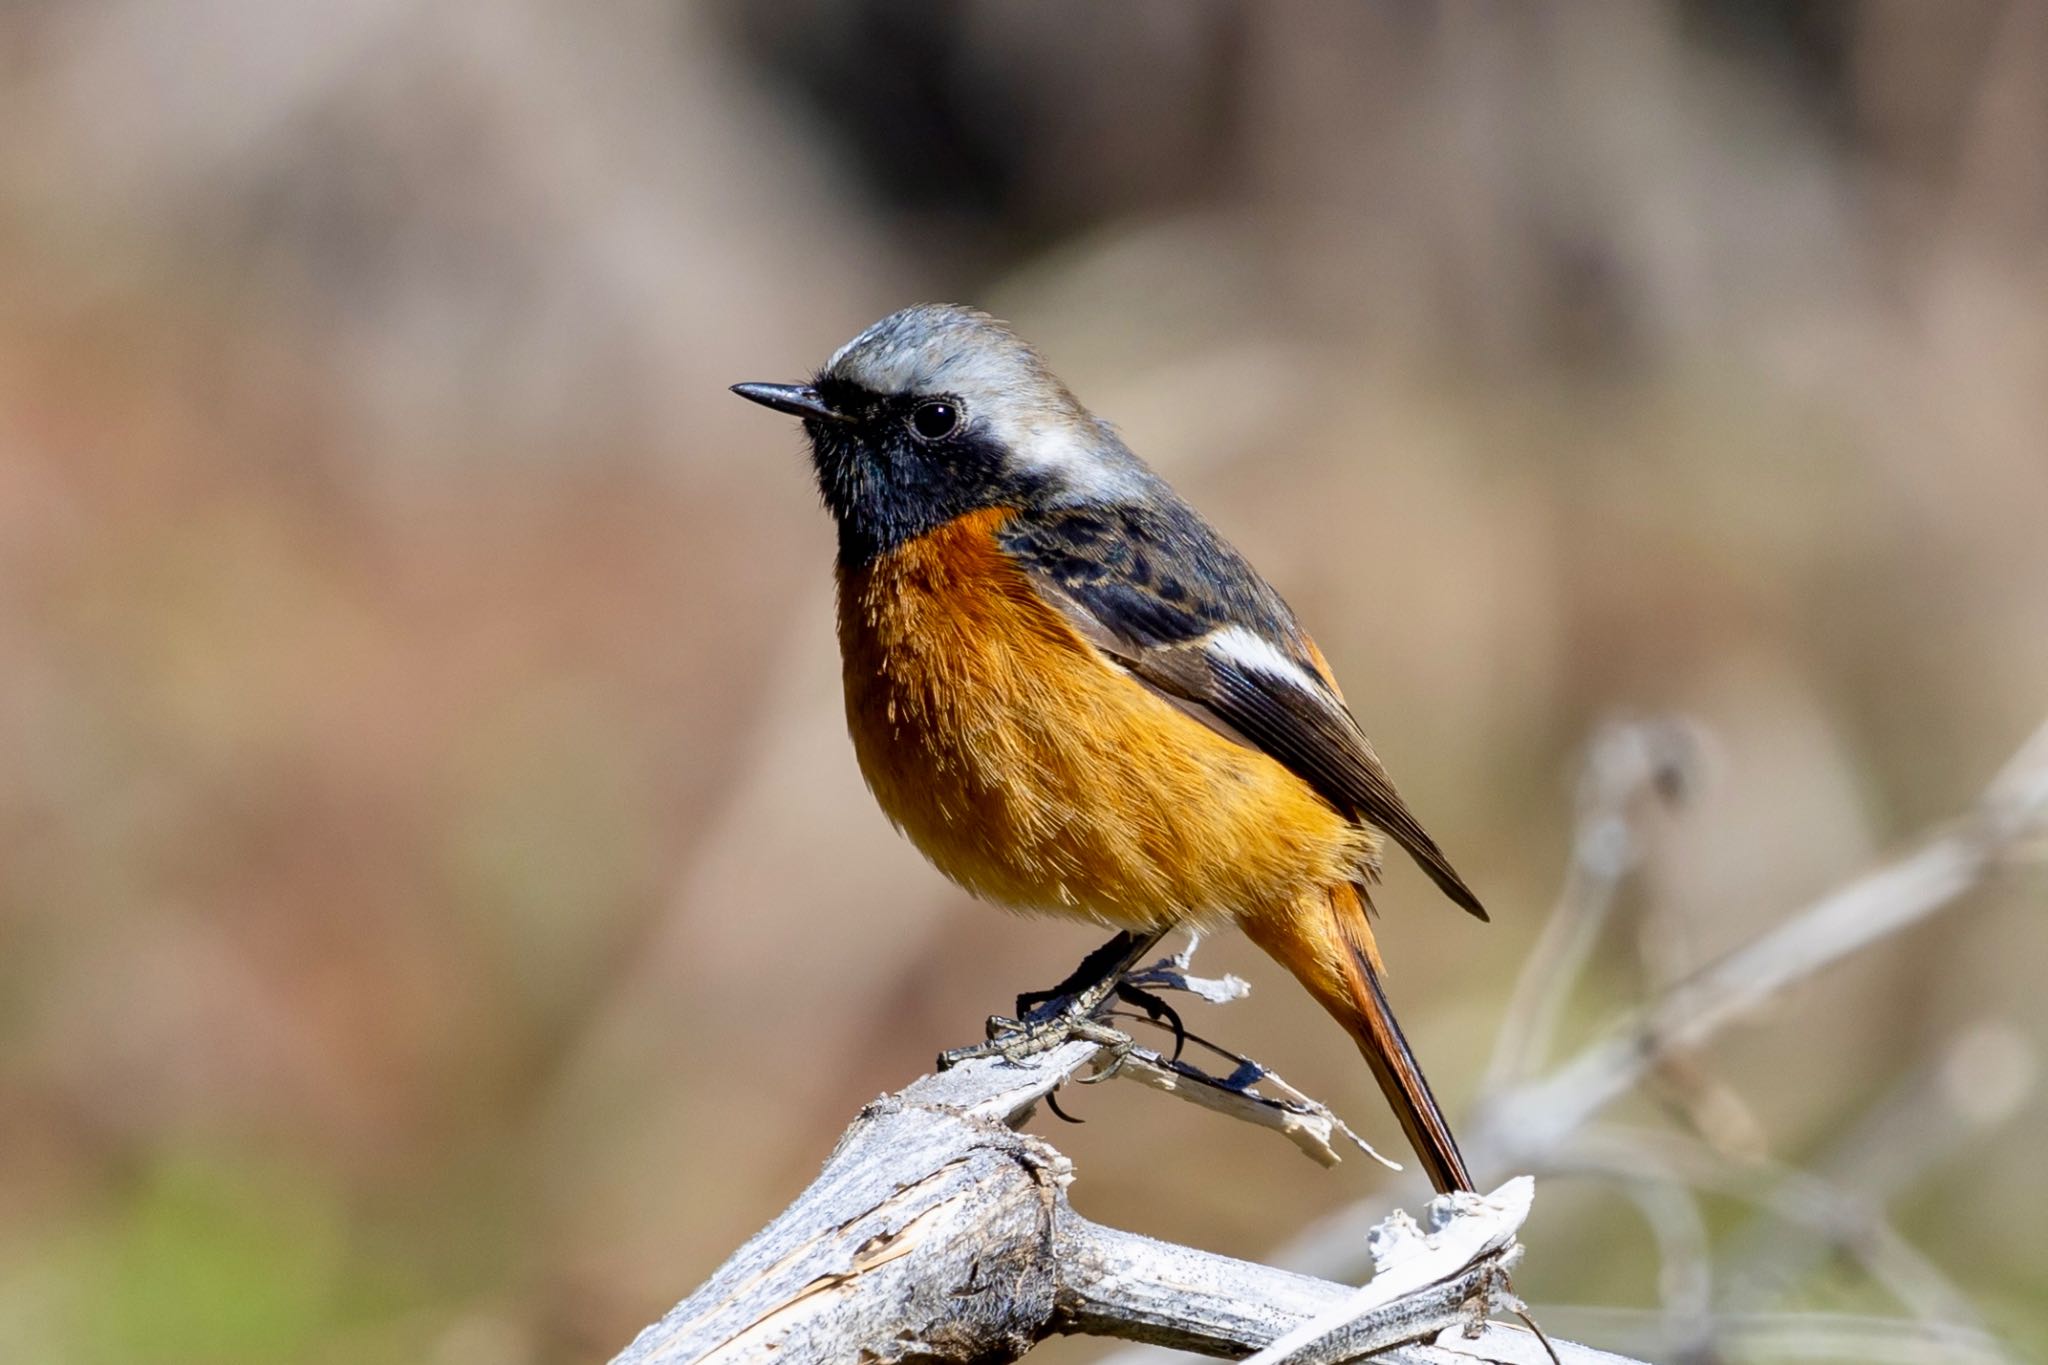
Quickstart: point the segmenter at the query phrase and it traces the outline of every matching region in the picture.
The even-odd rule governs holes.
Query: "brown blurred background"
[[[1681,927],[1654,969],[1673,975],[1736,943],[1964,804],[2048,709],[2048,15],[2036,3],[1015,3],[15,0],[0,9],[0,1354],[22,1362],[562,1362],[605,1358],[797,1193],[858,1104],[907,1080],[1017,990],[1056,980],[1098,936],[973,908],[894,836],[863,793],[839,718],[826,527],[791,424],[728,396],[730,381],[799,378],[870,319],[914,299],[964,299],[1006,316],[1279,584],[1319,636],[1401,785],[1495,910],[1490,929],[1451,912],[1405,864],[1381,898],[1396,1001],[1453,1109],[1471,1095],[1508,987],[1561,877],[1576,756],[1603,716],[1682,710],[1713,735],[1706,789],[1660,828],[1635,899]],[[1799,992],[1712,1052],[1779,1157],[1802,1160],[1963,1028],[2042,1030],[2048,938],[2039,878],[1985,894]],[[1125,1086],[1081,1092],[1076,1203],[1101,1220],[1257,1257],[1339,1201],[1421,1185],[1357,1161],[1325,1173],[1269,1137]],[[2030,1090],[2012,1120],[1944,1159],[1893,1212],[2022,1350],[2048,1346],[2048,1115]],[[1557,1180],[1542,1191],[1519,1289],[1541,1302],[1647,1303],[1656,1291],[1640,1220],[1611,1189]],[[1400,1138],[1346,1040],[1240,941],[1204,950],[1259,986],[1252,1002],[1190,1020],[1260,1056],[1397,1148]],[[1624,950],[1603,957],[1575,1033],[1639,994],[1648,968]],[[1868,1290],[1830,1264],[1794,1302],[1870,1307]]]

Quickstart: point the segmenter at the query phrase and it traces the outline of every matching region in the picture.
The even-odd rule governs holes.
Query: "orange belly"
[[[1163,927],[1183,920],[1279,913],[1361,877],[1377,852],[1373,832],[1349,821],[1273,758],[1224,738],[1147,690],[1103,657],[1039,596],[992,540],[1007,511],[972,513],[840,577],[839,616],[849,727],[863,773],[884,811],[943,873],[976,895],[1010,907],[1066,913],[1133,927]]]

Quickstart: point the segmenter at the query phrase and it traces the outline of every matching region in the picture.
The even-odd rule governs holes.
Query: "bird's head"
[[[857,565],[966,513],[990,507],[1026,508],[1116,501],[1142,495],[1154,478],[1108,427],[1084,409],[1029,345],[988,314],[955,305],[916,305],[879,320],[841,348],[809,383],[745,383],[732,386],[740,396],[803,419],[822,497],[839,524],[841,563]]]

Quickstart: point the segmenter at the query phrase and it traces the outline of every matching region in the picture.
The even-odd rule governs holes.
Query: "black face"
[[[1036,490],[1035,482],[1011,475],[1004,451],[954,396],[881,396],[842,381],[822,377],[815,386],[820,397],[848,420],[806,418],[821,495],[838,522],[840,563],[856,567],[965,513],[989,507],[1023,505]]]

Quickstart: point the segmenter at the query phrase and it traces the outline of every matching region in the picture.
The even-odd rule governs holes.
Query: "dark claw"
[[[1153,1023],[1162,1024],[1170,1030],[1174,1038],[1174,1046],[1171,1060],[1176,1063],[1180,1060],[1184,1046],[1189,1036],[1179,1015],[1165,1000],[1156,995],[1124,982],[1119,982],[1116,992],[1117,997],[1124,1002],[1142,1009]]]
[[[1059,1118],[1068,1123],[1076,1125],[1082,1125],[1084,1120],[1071,1116],[1060,1107],[1056,1097],[1057,1091],[1049,1091],[1044,1098],[1048,1109]]]

